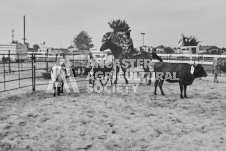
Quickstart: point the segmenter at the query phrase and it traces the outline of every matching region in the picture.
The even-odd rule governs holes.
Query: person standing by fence
[[[51,72],[51,76],[52,84],[53,84],[52,86],[54,90],[54,92],[53,96],[56,96],[56,91],[59,96],[60,94],[61,83],[60,70],[60,60],[57,60],[56,63],[52,68]]]

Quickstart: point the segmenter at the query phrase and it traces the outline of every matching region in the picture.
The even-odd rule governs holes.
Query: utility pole
[[[25,34],[25,16],[23,17],[24,19],[24,35],[23,40],[25,45],[25,39],[26,41]]]
[[[143,41],[143,47],[144,45],[144,37],[145,33],[141,33]]]
[[[12,44],[14,41],[14,29],[12,29]]]

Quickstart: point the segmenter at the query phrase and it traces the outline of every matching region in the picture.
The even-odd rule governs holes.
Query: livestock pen
[[[90,150],[95,151],[106,150],[123,150],[127,151],[132,150],[199,150],[226,150],[225,143],[226,133],[226,96],[224,92],[226,87],[226,81],[225,77],[220,77],[221,83],[214,83],[211,76],[201,80],[197,80],[189,88],[189,98],[181,100],[178,96],[179,90],[177,84],[164,83],[166,96],[156,95],[153,94],[153,84],[150,86],[145,85],[139,86],[135,93],[130,88],[127,93],[122,92],[112,93],[88,93],[85,89],[79,93],[65,93],[58,97],[53,97],[45,92],[46,86],[49,80],[43,78],[42,73],[46,73],[47,69],[45,59],[40,60],[36,57],[19,64],[21,70],[26,68],[31,70],[12,73],[8,73],[9,69],[8,63],[1,64],[1,70],[6,72],[5,77],[7,87],[10,84],[19,86],[6,78],[14,76],[15,80],[28,76],[32,77],[32,72],[35,72],[35,83],[35,89],[33,89],[32,82],[32,78],[19,81],[21,85],[30,82],[25,92],[21,93],[16,92],[7,88],[8,92],[1,92],[0,99],[0,117],[1,121],[0,126],[0,150],[19,150],[28,151],[32,150],[36,151],[43,150]],[[18,67],[18,63],[11,63],[11,71],[17,71]],[[48,60],[48,66],[51,67],[55,60],[53,58],[52,62]],[[77,84],[86,85],[87,81],[82,81]],[[168,60],[162,56],[165,62]],[[32,64],[36,68],[32,70]],[[2,74],[1,80],[4,79]],[[81,78],[76,79],[81,81]],[[34,60],[33,64],[31,60]]]
[[[36,86],[45,85],[49,85],[50,73],[51,67],[54,65],[57,59],[62,58],[70,60],[70,64],[74,67],[85,67],[89,59],[88,54],[84,54],[87,56],[82,58],[79,53],[58,53],[60,54],[53,53],[51,54],[47,53],[43,54],[35,53],[28,53],[27,58],[24,62],[20,61],[14,62],[16,61],[7,61],[3,60],[3,58],[10,57],[9,55],[13,55],[15,54],[10,54],[0,54],[0,58],[2,58],[0,62],[0,92],[8,91],[17,89],[30,87],[32,91],[35,91]],[[226,55],[205,55],[191,54],[193,55],[187,54],[157,54],[162,57],[164,62],[181,63],[198,63],[203,65],[208,74],[212,74],[212,62],[214,57],[218,57],[226,60]],[[77,82],[82,81],[87,81],[83,78],[77,78]],[[226,74],[223,72],[221,72],[220,76],[224,76]],[[136,70],[136,69],[132,72],[140,72],[140,69]],[[153,65],[157,60],[153,60],[151,65]]]
[[[28,53],[27,55],[27,59],[24,61],[15,61],[7,60],[6,62],[4,58],[9,57],[10,59],[10,55],[14,55],[12,54],[0,54],[0,58],[2,58],[2,61],[0,61],[0,92],[2,92],[19,89],[22,88],[29,88],[33,91],[35,91],[36,86],[44,85],[48,85],[49,84],[50,74],[51,69],[55,63],[57,59],[62,59],[68,57],[66,56],[71,56],[70,60],[72,65],[77,66],[85,66],[87,63],[87,59],[79,59],[75,57],[79,55],[80,54],[70,54],[70,55],[62,53],[60,54],[50,54]]]

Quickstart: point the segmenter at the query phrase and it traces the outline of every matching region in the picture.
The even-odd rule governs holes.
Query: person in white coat
[[[53,85],[54,92],[53,96],[56,96],[56,92],[57,90],[57,94],[60,95],[61,92],[63,92],[63,86],[65,81],[66,75],[65,69],[63,69],[64,63],[62,63],[58,60],[57,60],[55,65],[52,68],[51,73],[51,77]]]

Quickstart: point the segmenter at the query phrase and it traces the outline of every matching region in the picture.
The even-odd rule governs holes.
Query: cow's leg
[[[72,69],[72,71],[75,78],[76,76],[76,74],[75,69]]]
[[[93,72],[93,75],[91,81],[92,79],[93,89],[95,84],[96,78],[96,73]]]
[[[54,87],[54,93],[53,95],[55,98],[56,94],[56,87]]]
[[[165,95],[163,91],[162,86],[164,82],[164,80],[160,80],[159,85],[161,92],[162,95]]]
[[[123,74],[125,81],[126,84],[128,84],[128,81],[126,77],[126,68],[122,68]]]
[[[118,74],[118,73],[120,69],[117,65],[116,68],[116,78],[114,82],[114,84],[117,84]]]
[[[217,84],[218,82],[218,77],[217,79],[218,73],[216,71],[215,76]]]
[[[113,81],[112,83],[113,77],[113,73],[111,73],[110,76],[111,86],[113,85]]]
[[[95,79],[94,77],[92,84],[93,82],[93,89],[95,84]]]
[[[187,89],[187,85],[184,85],[184,98],[188,98],[186,92]]]
[[[151,83],[152,74],[149,70],[149,74],[148,72],[149,76],[148,84],[146,85],[150,85]]]
[[[61,85],[61,93],[63,93],[64,82],[62,82]]]
[[[59,85],[57,88],[57,93],[59,97],[60,95],[61,87]]]
[[[146,68],[144,68],[145,73],[144,78],[148,78],[147,77],[149,74],[148,84],[146,85],[150,85],[151,83],[151,75],[152,77],[150,70],[150,68],[148,67]]]
[[[185,98],[183,96],[183,84],[181,83],[179,83],[180,87],[180,93],[181,91],[180,95],[181,99]]]
[[[159,80],[156,80],[155,82],[155,86],[154,95],[157,95],[157,88]]]

